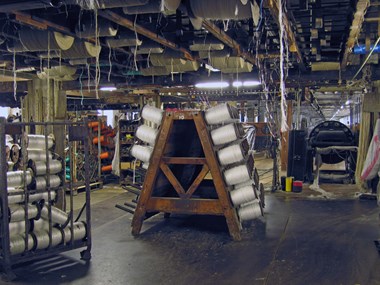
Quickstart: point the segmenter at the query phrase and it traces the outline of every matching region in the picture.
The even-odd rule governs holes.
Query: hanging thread
[[[244,149],[243,151],[241,144],[239,143],[240,144],[235,144],[224,148],[218,151],[217,155],[221,164],[222,165],[226,165],[239,162],[243,160],[247,154],[247,153]]]
[[[237,206],[245,203],[250,202],[256,199],[257,198],[256,196],[254,187],[251,185],[252,186],[247,186],[234,190],[230,192],[231,199],[233,203],[234,206]]]
[[[24,186],[24,171],[14,171],[12,172],[7,172],[7,185],[9,188],[16,187],[14,188],[19,188]],[[25,173],[26,179],[25,184],[28,186],[32,181],[32,175],[30,170],[26,170]]]
[[[211,131],[211,137],[214,144],[215,145],[220,145],[224,144],[229,143],[238,139],[239,137],[238,135],[237,126],[233,123],[226,125]]]
[[[158,127],[161,123],[163,118],[163,115],[164,111],[160,109],[149,105],[145,105],[142,111],[141,116],[144,119],[148,121],[150,121],[158,125]]]
[[[241,181],[246,181],[250,179],[251,179],[250,173],[247,165],[243,164],[245,165],[240,165],[224,171],[224,175],[225,181],[229,186],[233,185],[243,182]]]
[[[140,160],[144,162],[149,162],[151,156],[153,151],[153,148],[147,146],[135,145],[134,145],[131,150],[131,155]]]
[[[159,132],[158,130],[150,127],[146,125],[140,125],[137,129],[135,134],[137,138],[151,145],[154,145],[158,134]]]
[[[261,208],[258,200],[256,200],[238,209],[238,215],[241,221],[245,221],[252,220],[261,216],[262,214]]]
[[[53,206],[49,206],[49,204],[47,203],[45,203],[42,208],[41,211],[41,217],[47,220],[49,219],[49,207],[51,207],[51,220],[53,224],[58,224],[65,228],[69,221],[69,215],[65,212]]]

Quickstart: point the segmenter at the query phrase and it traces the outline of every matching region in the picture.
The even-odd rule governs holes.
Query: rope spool
[[[163,12],[161,2],[164,0],[160,1],[154,0],[149,0],[147,4],[143,5],[135,6],[124,7],[123,10],[124,13],[128,15],[145,14],[158,13]]]
[[[145,105],[142,111],[141,116],[144,119],[148,121],[150,121],[158,125],[160,125],[162,121],[164,111],[160,109],[149,105]]]
[[[203,59],[207,59],[209,58],[211,59],[216,58],[220,58],[229,57],[231,53],[230,50],[224,49],[223,50],[207,51],[199,51],[199,57]]]
[[[75,31],[77,37],[82,38],[94,38],[99,37],[116,36],[116,35],[118,31],[117,26],[116,26],[111,22],[104,19],[98,19],[98,23],[95,23],[95,21],[90,21],[82,22],[76,26]],[[96,29],[96,25],[97,27],[97,32]]]
[[[45,150],[45,136],[43,135],[34,135],[28,134],[26,137],[26,139],[25,144],[28,150],[34,149],[41,150]],[[54,144],[54,139],[53,135],[49,135],[48,137],[47,135],[48,145],[48,149],[52,149],[55,143]]]
[[[185,64],[182,64],[170,66],[166,66],[167,69],[171,71],[169,72],[180,73],[189,72],[198,70],[200,66],[200,63],[196,61],[191,61],[187,60],[186,62],[185,60]]]
[[[106,165],[101,167],[101,172],[111,172],[112,170],[112,164],[108,165]]]
[[[238,209],[238,215],[241,221],[245,221],[252,220],[261,216],[262,214],[262,210],[260,206],[259,200],[255,200],[255,201],[249,203]]]
[[[32,169],[35,176],[46,175],[47,173],[47,163],[43,161],[37,161],[29,160],[28,162],[28,166]],[[49,168],[50,174],[56,174],[61,172],[63,168],[62,166],[62,162],[59,160],[54,159],[50,161],[49,162]]]
[[[47,177],[43,176],[39,177],[36,177],[34,183],[35,181],[35,185],[34,189],[38,190],[42,190],[47,188]],[[50,175],[50,188],[56,188],[60,186],[61,184],[61,178],[57,175]]]
[[[23,235],[19,235],[10,238],[10,251],[11,255],[21,254],[22,253],[26,250],[25,245],[25,238]],[[35,245],[35,241],[33,236],[30,234],[28,234],[28,250],[33,250]]]
[[[108,159],[113,157],[113,153],[106,151],[108,152],[102,152],[99,157],[101,158],[99,159]]]
[[[144,162],[149,162],[150,159],[153,151],[153,148],[147,146],[135,145],[134,145],[131,150],[131,155],[136,158]]]
[[[243,181],[247,181],[247,180],[251,179],[251,174],[249,170],[249,167],[245,164],[243,164],[224,171],[224,175],[225,181],[229,186],[237,184]]]
[[[138,38],[138,34],[136,37],[136,34],[131,32],[122,32],[121,34],[120,32],[116,38],[107,38],[106,41],[107,46],[111,47],[112,48],[125,47],[129,47],[134,46],[132,47],[140,46],[144,42]]]
[[[73,225],[73,241],[83,240],[87,235],[87,228],[86,223],[82,221],[83,222],[75,222]],[[64,239],[65,243],[66,243],[70,242],[72,238],[71,231],[71,226],[67,227],[63,230],[64,234]]]
[[[31,225],[30,229],[35,232],[39,231],[48,230],[49,228],[49,222],[41,218],[39,219],[37,219],[31,220]]]
[[[257,197],[256,191],[252,184],[251,186],[247,186],[231,191],[230,193],[231,199],[233,203],[234,206],[237,206],[246,203],[250,202],[256,199]]]
[[[35,249],[45,249],[49,247],[50,240],[49,236],[49,232],[47,230],[43,230],[39,231],[33,232],[36,241],[36,245]],[[60,230],[56,228],[52,228],[51,235],[51,246],[54,247],[62,243],[63,241],[63,236],[61,230]]]
[[[74,42],[74,43],[70,49],[63,51],[62,50],[61,57],[64,59],[80,59],[97,57],[100,53],[101,50],[101,46],[97,46],[89,42],[82,41],[78,39],[77,38]]]
[[[9,205],[8,214],[9,212],[10,222],[17,222],[24,221],[25,219],[25,206],[23,205]],[[38,204],[28,204],[28,219],[31,219],[36,218],[40,216],[40,208]]]
[[[179,57],[182,55],[178,54],[179,55],[175,54],[169,53],[167,51],[163,54],[151,54],[150,57],[150,62],[155,66],[164,66],[169,67],[178,65],[182,65],[186,64],[186,60]]]
[[[233,112],[232,107],[227,103],[223,103],[225,104],[220,104],[207,110],[205,113],[205,119],[207,123],[207,124],[212,125],[224,123],[224,122],[234,120],[232,119],[237,119],[236,114],[238,112]]]
[[[90,10],[94,10],[94,8],[100,9],[113,8],[144,5],[148,3],[149,0],[127,0],[129,1],[121,0],[96,0],[98,1],[93,1],[95,5],[95,8],[94,6],[89,4],[89,1],[78,1],[80,5],[83,9]]]
[[[37,149],[27,149],[27,158],[28,160],[39,161],[45,161],[46,163],[46,155],[48,156],[49,160],[52,160],[53,158],[53,154],[50,152],[46,152],[45,150]]]
[[[231,67],[223,68],[220,69],[222,73],[248,73],[252,72],[253,66],[251,63],[245,62],[244,63],[242,67],[230,68]]]
[[[154,145],[159,132],[158,130],[150,127],[146,125],[140,125],[137,129],[135,134],[137,138],[138,138],[142,141],[147,143],[151,145]]]
[[[198,38],[193,41],[193,43],[189,47],[191,51],[204,51],[208,52],[214,50],[223,50],[224,48],[224,44],[221,42],[213,38]]]
[[[145,76],[160,76],[169,75],[170,73],[170,69],[169,69],[165,66],[151,66],[148,68],[142,68],[141,71],[142,75]]]
[[[66,227],[66,226],[69,222],[69,215],[65,212],[53,206],[50,206],[51,208],[51,220],[53,224],[58,224],[62,226],[62,228]],[[49,218],[49,205],[48,203],[45,203],[42,208],[41,211],[41,217],[46,220],[50,219]]]
[[[131,47],[131,52],[134,54],[140,55],[141,54],[151,54],[149,55],[156,54],[160,54],[164,52],[164,48],[163,48],[158,44],[147,44],[143,43],[137,50],[135,47]]]
[[[71,48],[74,42],[74,38],[70,36],[64,35],[58,32],[54,32],[50,31],[33,29],[27,28],[22,28],[19,32],[19,37],[22,44],[28,51],[34,51],[32,52],[41,51],[47,51],[48,47],[52,50],[60,50],[65,51]]]
[[[22,189],[12,188],[8,187],[7,189],[8,195],[8,204],[15,204],[23,202],[24,200],[25,195],[22,193],[23,191]]]
[[[27,224],[30,229],[30,221],[28,220],[24,220],[26,221],[15,222],[9,223],[9,231],[10,237],[17,236],[15,235],[25,234],[26,226]]]
[[[10,147],[8,143],[5,147],[6,151],[6,161],[9,161],[10,159]]]
[[[252,18],[251,5],[245,5],[239,0],[220,0],[216,1],[212,0],[192,0],[188,2],[193,16],[203,18],[214,20],[240,20]]]
[[[242,138],[243,134],[242,126],[239,124],[232,123],[218,128],[211,131],[211,137],[214,144],[215,145],[220,145],[232,142],[236,140]]]
[[[252,184],[255,188],[256,186],[257,185],[253,183],[255,182],[252,179],[239,183],[235,185],[234,184],[234,189],[238,189],[246,186],[251,186]]]
[[[47,190],[46,192],[31,194],[29,196],[29,202],[42,201],[40,200],[48,201],[49,199],[49,194]],[[56,194],[57,195],[55,191],[50,191],[50,200],[52,201],[56,198]]]
[[[17,163],[20,157],[20,146],[16,144],[12,144],[10,147],[10,158],[13,163]]]
[[[25,183],[28,187],[32,181],[32,174],[30,170],[31,169],[29,169],[25,171],[25,173],[26,179],[24,181],[24,171],[19,171],[7,172],[7,186],[11,188],[13,187],[17,188],[18,187],[19,188],[24,186],[24,182],[27,182]]]
[[[226,165],[236,163],[241,161],[244,160],[248,153],[249,148],[248,141],[244,140],[238,144],[234,144],[230,146],[224,148],[218,151],[217,154],[219,160],[221,164],[222,165]]]

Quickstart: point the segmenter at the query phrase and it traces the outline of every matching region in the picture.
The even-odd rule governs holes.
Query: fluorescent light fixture
[[[240,81],[235,81],[232,83],[233,87],[239,87],[243,86],[243,83]]]
[[[248,87],[257,86],[261,85],[261,82],[256,80],[251,80],[249,81],[244,81],[243,84],[244,87]]]
[[[195,84],[195,87],[198,88],[211,88],[209,89],[216,88],[224,88],[229,87],[229,84],[230,83],[221,81],[222,82],[209,82],[199,83]]]
[[[113,86],[103,86],[102,88],[101,86],[99,90],[102,91],[106,91],[111,92],[117,90],[117,88]]]

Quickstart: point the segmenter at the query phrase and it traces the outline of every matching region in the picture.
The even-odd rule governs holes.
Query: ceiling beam
[[[255,65],[256,64],[256,60],[252,53],[243,51],[239,43],[234,40],[215,24],[208,20],[203,20],[202,26],[208,31],[215,37],[228,46],[233,49],[236,56],[239,56],[243,58],[247,61]]]
[[[180,47],[175,43],[164,38],[156,33],[151,31],[140,25],[136,24],[132,21],[128,19],[123,17],[116,13],[109,10],[99,10],[98,15],[104,18],[117,24],[127,28],[152,40],[164,46],[169,48],[183,53],[184,58],[192,61],[197,60],[193,56],[190,51],[184,48]]]
[[[370,4],[370,0],[359,0],[356,5],[356,11],[355,9],[354,17],[351,24],[350,31],[345,47],[345,50],[342,58],[341,65],[341,69],[344,70],[346,69],[348,62],[348,58],[352,51],[352,50],[361,31],[361,28],[364,21],[364,17],[367,9]]]
[[[283,25],[287,35],[287,38],[289,42],[289,50],[296,53],[297,59],[299,64],[299,68],[303,71],[305,71],[306,70],[305,65],[301,51],[296,40],[296,38],[291,26],[288,15],[284,12],[283,15],[282,23],[279,23],[278,19],[279,17],[279,0],[266,0],[266,6],[269,10],[273,18],[279,27],[280,24]]]

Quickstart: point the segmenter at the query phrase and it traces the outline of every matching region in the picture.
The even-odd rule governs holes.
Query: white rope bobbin
[[[131,155],[140,160],[144,162],[149,162],[150,159],[153,151],[153,148],[147,146],[135,145],[134,145],[131,150]]]
[[[222,149],[217,152],[217,155],[221,164],[222,165],[226,165],[242,161],[244,157],[243,151],[240,144],[236,144],[229,146]]]
[[[211,131],[211,137],[214,145],[220,145],[224,144],[229,143],[238,139],[239,138],[234,124],[232,123],[227,125],[226,125]]]
[[[23,187],[24,185],[24,172],[22,171],[14,171],[12,172],[7,172],[7,185],[9,188],[14,187]],[[26,179],[25,184],[28,185],[32,182],[32,175],[30,170],[26,170],[25,175],[26,175]]]
[[[26,250],[25,245],[25,238],[23,235],[19,235],[10,238],[10,251],[11,255],[19,254],[24,252]],[[29,234],[28,237],[28,249],[30,250],[34,248],[34,241],[35,243],[33,236]]]
[[[251,178],[249,170],[247,165],[243,164],[245,165],[240,165],[224,171],[224,175],[225,181],[229,186],[237,184],[243,181],[249,180]]]
[[[159,132],[158,130],[150,127],[146,125],[140,125],[136,131],[136,137],[145,142],[151,145],[154,145],[158,134]]]
[[[53,206],[51,206],[51,219],[53,224],[58,224],[64,227],[68,224],[69,220],[69,215],[65,212]],[[48,221],[49,218],[49,204],[47,203],[45,203],[41,210],[41,217]]]
[[[205,113],[205,118],[206,122],[210,125],[219,124],[223,123],[227,121],[229,122],[234,119],[235,119],[232,112],[230,105],[226,103],[222,104],[220,104],[207,110]]]
[[[73,225],[73,240],[75,241],[84,239],[87,235],[86,225],[85,222],[75,222]],[[70,242],[72,237],[71,232],[71,227],[67,227],[63,230],[64,232],[64,237],[65,243],[66,243]]]
[[[245,206],[238,209],[238,215],[241,221],[245,221],[252,220],[261,216],[262,214],[259,202],[257,201],[254,202],[246,205]]]
[[[149,105],[145,105],[142,111],[141,116],[144,120],[150,121],[158,125],[160,125],[162,121],[164,111],[160,109]]]
[[[244,203],[250,202],[256,199],[256,196],[255,191],[252,185],[251,186],[247,186],[234,190],[230,192],[231,199],[233,203],[234,206],[236,206],[240,205]]]

